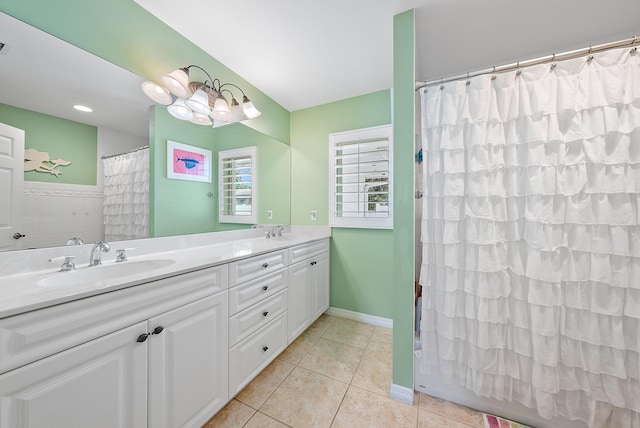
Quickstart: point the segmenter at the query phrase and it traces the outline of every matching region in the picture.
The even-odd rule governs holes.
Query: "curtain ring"
[[[491,79],[492,81],[495,80],[496,80],[497,76],[495,74],[496,67],[494,65],[493,67]]]
[[[441,84],[440,89],[443,90],[445,88],[443,80],[443,78],[441,78]]]
[[[552,71],[556,68],[557,64],[555,62],[556,55],[555,52],[552,56],[550,67],[550,71]]]
[[[631,54],[635,54],[637,51],[637,46],[634,46],[636,42],[637,38],[637,36],[634,36],[631,45],[632,45],[632,49],[630,51]]]
[[[589,46],[589,48],[588,52],[589,56],[588,55],[587,61],[590,62],[594,59],[594,56],[590,54],[592,54],[592,46]]]
[[[466,84],[468,87],[471,83],[469,79],[469,72],[467,72],[467,79]]]
[[[520,76],[522,71],[519,68],[519,60],[516,64],[516,76]]]

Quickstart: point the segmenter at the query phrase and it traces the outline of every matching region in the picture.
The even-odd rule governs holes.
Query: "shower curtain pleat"
[[[105,231],[105,240],[114,241],[148,238],[149,210],[149,149],[145,148],[137,151],[103,159],[104,173],[104,199],[103,212]]]
[[[424,193],[421,235],[423,254],[420,282],[423,287],[423,310],[421,328],[423,373],[438,372],[445,382],[461,385],[482,396],[518,401],[549,418],[557,415],[586,422],[591,427],[640,427],[640,54],[621,48],[559,63],[554,67],[540,64],[511,73],[484,76],[433,87],[422,93],[422,120]]]

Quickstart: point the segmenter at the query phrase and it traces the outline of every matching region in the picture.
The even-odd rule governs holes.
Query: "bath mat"
[[[483,416],[484,424],[485,428],[533,428],[504,418],[489,414],[484,413]]]

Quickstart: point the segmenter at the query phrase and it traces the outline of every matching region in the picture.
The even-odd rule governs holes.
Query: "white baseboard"
[[[392,384],[390,390],[390,397],[398,401],[409,404],[413,404],[414,398],[414,393],[413,389],[406,387],[394,384]]]
[[[393,328],[393,320],[391,319],[361,313],[338,308],[330,307],[325,313],[331,316],[335,316],[344,318],[369,324],[382,327],[389,328]]]

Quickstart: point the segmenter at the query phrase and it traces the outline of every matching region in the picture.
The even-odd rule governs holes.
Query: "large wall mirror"
[[[149,236],[167,236],[248,228],[249,224],[219,223],[218,218],[217,151],[250,146],[258,147],[258,223],[288,224],[290,220],[290,157],[288,145],[238,123],[215,129],[179,121],[169,116],[163,107],[153,106],[139,87],[145,79],[0,12],[0,123],[25,131],[25,160],[31,160],[27,169],[18,158],[23,174],[23,189],[19,195],[11,195],[12,182],[4,172],[5,164],[0,164],[0,193],[3,207],[0,211],[0,241],[0,249],[28,249],[65,245],[69,239],[76,237],[87,243],[104,238],[103,209],[103,158],[149,146],[150,170]],[[167,179],[167,140],[212,150],[212,183]],[[74,110],[73,105],[86,105],[94,110],[90,113]],[[17,214],[9,200],[19,197]],[[4,153],[0,134],[0,157],[11,157]],[[11,229],[11,221],[17,222],[17,228]],[[11,230],[10,234],[2,234],[2,229]],[[13,239],[15,233],[26,236]]]

